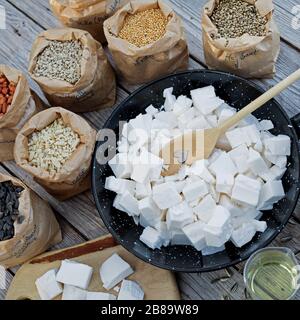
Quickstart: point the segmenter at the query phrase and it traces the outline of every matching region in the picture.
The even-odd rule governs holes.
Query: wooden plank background
[[[35,37],[43,30],[61,25],[54,16],[49,8],[48,0],[0,0],[0,5],[5,7],[7,14],[7,30],[0,30],[0,63],[8,64],[21,70],[26,73],[29,53]],[[61,248],[84,242],[107,233],[106,229],[96,210],[91,193],[87,192],[68,201],[60,202],[48,194],[44,189],[34,182],[30,176],[16,166],[14,162],[10,161],[0,164],[0,172],[7,172],[18,177],[44,199],[49,202],[55,211],[62,228],[64,241],[51,250]],[[243,264],[228,269],[216,272],[197,274],[177,274],[178,283],[181,290],[183,299],[246,299],[242,274]],[[299,3],[295,0],[289,0],[285,1],[275,0],[276,18],[281,32],[281,51],[277,65],[277,72],[274,79],[253,81],[266,89],[278,82],[300,67],[300,30],[294,30],[291,25],[292,17],[292,8]],[[182,18],[185,28],[190,51],[190,69],[201,69],[206,68],[203,52],[200,12],[207,0],[166,0]],[[300,227],[298,218],[300,218],[300,202],[295,211],[295,216],[272,245],[277,246],[287,246],[297,252],[300,248]],[[285,109],[291,117],[300,112],[300,81],[280,95],[277,99]],[[83,115],[95,129],[100,129],[110,114],[113,108],[102,111],[87,113]],[[18,268],[14,268],[6,271],[0,269],[0,284],[5,283],[4,289],[0,288],[0,299],[3,299],[10,282]],[[116,105],[131,93],[136,87],[127,84],[120,78],[118,84],[118,99]],[[42,95],[36,84],[30,80],[31,87]],[[230,275],[229,279],[219,281],[215,279]],[[284,241],[291,234],[292,238],[288,243]],[[300,299],[300,293],[297,293],[296,299]]]

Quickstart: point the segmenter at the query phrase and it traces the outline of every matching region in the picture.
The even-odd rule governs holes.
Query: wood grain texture
[[[144,262],[137,258],[122,247],[117,244],[111,236],[106,236],[74,247],[48,253],[37,258],[22,266],[15,276],[7,293],[6,299],[11,300],[18,300],[25,299],[38,300],[40,299],[35,285],[35,281],[46,272],[54,268],[59,268],[62,259],[69,259],[89,265],[93,268],[93,274],[88,289],[90,291],[97,291],[106,292],[103,288],[101,279],[99,273],[100,265],[115,253],[119,254],[121,258],[128,262],[135,272],[127,278],[134,281],[141,285],[145,293],[145,300],[151,300],[155,299],[162,300],[179,300],[180,296],[174,275],[169,271],[158,268]],[[116,295],[116,292],[112,289],[110,293]]]
[[[0,63],[6,63],[26,72],[29,52],[36,35],[45,29],[59,26],[60,24],[49,9],[48,0],[33,0],[29,1],[7,0],[0,0],[0,5],[4,5],[7,11],[7,18],[8,30],[1,30],[0,43],[5,39],[5,44],[0,49]],[[32,181],[31,177],[20,169],[12,162],[6,162],[4,165],[34,190],[44,199],[48,201],[54,209],[62,218],[58,217],[63,229],[64,241],[55,248],[61,248],[84,242],[87,239],[92,239],[107,233],[106,229],[97,212],[94,205],[92,195],[88,192],[68,201],[61,203],[44,191],[39,185]],[[218,277],[223,276],[225,271],[220,271],[212,273],[196,274],[180,274],[176,276],[184,299],[245,299],[242,272],[243,264],[231,269],[231,277],[222,281],[215,281]],[[292,17],[291,8],[299,1],[295,0],[280,1],[276,0],[277,18],[282,34],[282,48],[277,67],[277,75],[274,80],[253,81],[266,89],[279,81],[298,68],[300,63],[299,54],[299,33],[292,29],[290,23]],[[198,69],[206,67],[203,52],[200,19],[200,9],[207,0],[169,0],[174,9],[183,19],[191,54],[190,69]],[[277,99],[291,116],[300,111],[300,85],[297,84],[285,92]],[[108,109],[103,111],[84,114],[87,120],[97,129],[101,128],[104,122],[110,114],[112,109]],[[138,86],[129,86],[120,78],[118,92],[118,103]],[[280,238],[290,234],[298,236],[300,234],[299,225],[294,226],[289,224],[273,245],[282,245]],[[299,239],[297,237],[284,245],[299,251]],[[39,88],[34,82],[30,80],[30,86],[41,95]],[[6,270],[7,285],[11,280],[13,275]],[[300,218],[300,203],[294,213]],[[3,295],[0,289],[0,300]],[[0,272],[0,282],[3,277]],[[236,289],[235,283],[238,283],[238,288]],[[235,284],[235,290],[231,290]]]

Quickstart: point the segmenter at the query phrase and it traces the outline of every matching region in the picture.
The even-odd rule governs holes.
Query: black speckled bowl
[[[113,174],[108,165],[99,165],[94,155],[92,183],[93,193],[98,210],[109,231],[119,243],[136,256],[145,261],[159,267],[181,272],[200,272],[217,270],[236,264],[246,259],[257,250],[268,245],[281,231],[288,221],[295,208],[299,194],[299,158],[298,139],[295,128],[299,134],[299,116],[291,121],[285,112],[276,101],[272,100],[254,114],[259,119],[271,119],[275,126],[273,133],[277,134],[282,133],[290,136],[292,141],[292,152],[289,158],[289,166],[283,180],[286,198],[275,205],[273,210],[264,212],[263,220],[267,221],[268,229],[262,234],[257,234],[251,242],[241,248],[236,248],[230,241],[226,245],[226,250],[210,256],[204,256],[191,246],[173,246],[165,247],[160,250],[151,250],[138,239],[144,228],[135,225],[132,218],[112,207],[115,194],[104,189],[105,178]],[[156,107],[160,107],[163,103],[163,89],[174,86],[174,95],[189,95],[190,90],[209,85],[214,85],[216,93],[230,105],[239,109],[258,97],[263,91],[250,82],[243,79],[226,73],[203,70],[197,71],[195,70],[171,75],[151,83],[137,90],[118,106],[103,127],[113,129],[118,135],[119,131],[119,121],[127,121],[141,113],[143,113],[146,107],[152,104]],[[98,142],[96,146],[96,151],[102,143]],[[298,127],[293,127],[292,122]]]

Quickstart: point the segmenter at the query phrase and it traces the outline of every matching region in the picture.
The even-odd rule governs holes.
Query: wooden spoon
[[[183,162],[184,163],[190,165],[197,160],[210,158],[209,157],[215,148],[220,137],[226,133],[231,128],[237,124],[247,116],[262,106],[296,81],[300,79],[300,68],[298,70],[282,81],[256,99],[238,112],[233,116],[222,123],[222,124],[215,128],[200,130],[190,130],[182,135],[174,139],[160,150],[160,156],[164,161],[165,164],[169,164],[168,168],[162,172],[162,176],[168,176],[176,174],[179,170]]]

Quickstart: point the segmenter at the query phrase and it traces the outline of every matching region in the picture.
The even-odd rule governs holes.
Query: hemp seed
[[[70,127],[66,126],[61,118],[59,118],[50,125],[38,132],[34,132],[29,138],[28,143],[28,158],[29,164],[35,167],[42,168],[52,173],[56,173],[60,171],[62,167],[76,149],[80,142],[79,135],[73,131]]]
[[[218,29],[218,33],[215,38],[236,38],[246,34],[253,36],[266,36],[266,25],[267,21],[266,17],[262,17],[259,13],[255,6],[241,0],[220,0],[219,4],[215,8],[210,18],[217,28]]]
[[[50,79],[54,79],[61,80],[74,84],[80,80],[81,74],[81,63],[83,54],[83,50],[80,41],[71,40],[73,41],[50,41],[48,46],[44,49],[38,57],[34,71],[34,75],[38,77],[46,77]]]

